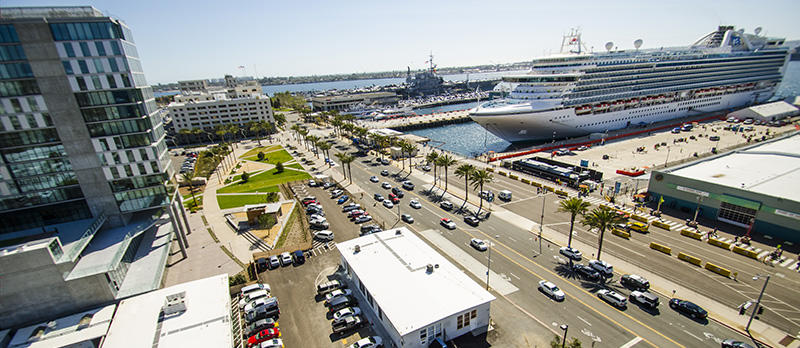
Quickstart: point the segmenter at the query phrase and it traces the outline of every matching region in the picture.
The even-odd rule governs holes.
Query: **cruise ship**
[[[561,54],[534,60],[530,73],[503,77],[503,84],[510,84],[512,88],[507,98],[485,102],[470,111],[470,118],[490,132],[510,142],[538,141],[580,136],[673,119],[677,119],[765,102],[772,96],[781,81],[789,59],[790,48],[784,45],[784,39],[763,36],[759,27],[749,34],[730,26],[722,26],[687,47],[639,50],[642,40],[635,40],[633,50],[616,50],[611,42],[605,45],[606,51],[602,53],[587,53],[578,32],[573,31],[563,37]]]

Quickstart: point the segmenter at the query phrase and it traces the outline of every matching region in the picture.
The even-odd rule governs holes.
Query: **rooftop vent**
[[[167,296],[164,305],[162,309],[164,316],[168,316],[173,314],[180,313],[186,311],[185,296],[185,291],[179,293]]]
[[[361,249],[359,245],[355,245],[354,250],[355,254],[356,253],[360,252]]]
[[[398,229],[395,231],[395,235],[402,235],[402,231]]]
[[[427,264],[426,269],[426,273],[430,274],[433,273],[434,269],[434,265],[430,264]]]

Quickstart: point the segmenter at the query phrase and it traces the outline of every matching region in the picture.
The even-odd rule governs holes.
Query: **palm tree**
[[[189,191],[192,196],[194,206],[196,207],[197,206],[197,202],[194,193],[195,193],[195,189],[193,184],[192,175],[187,172],[185,172],[181,174],[183,178],[188,184],[190,187]]]
[[[493,179],[492,174],[484,169],[478,169],[473,172],[470,178],[472,184],[474,189],[478,190],[479,192],[483,191],[484,184],[492,183]],[[480,214],[481,208],[482,210],[483,197],[479,195],[480,197],[480,203],[479,208],[476,214],[476,218]]]
[[[346,174],[349,174],[349,182],[352,183],[352,174],[351,170],[350,163],[355,160],[355,157],[351,155],[344,153],[340,153],[340,152],[335,154],[335,155],[343,165],[346,165],[346,170],[347,168]]]
[[[303,143],[305,148],[308,149],[308,145],[306,141],[308,133],[308,130],[306,129],[301,128],[300,130],[299,128],[298,134],[300,134],[302,143]]]
[[[306,136],[306,142],[308,142],[311,146],[312,149],[317,157],[318,159],[318,152],[316,146],[316,142],[319,141],[319,137],[314,135],[310,135]]]
[[[263,126],[262,122],[249,122],[247,125],[249,131],[256,134],[256,135],[257,140],[259,148],[261,145],[260,141],[262,139],[259,135],[260,131],[262,130],[264,126]]]
[[[444,169],[443,170],[445,177],[445,187],[442,196],[443,198],[448,188],[448,172],[447,170],[449,166],[455,165],[458,162],[450,156],[451,155],[444,155],[437,158],[437,164]]]
[[[416,149],[416,146],[408,142],[404,142],[401,144],[401,148],[404,153],[408,155],[409,167],[409,174],[411,174],[412,170],[412,161],[413,157],[412,155]]]
[[[585,215],[581,223],[592,228],[597,228],[600,230],[598,246],[597,260],[600,260],[605,229],[611,229],[615,225],[624,221],[624,218],[621,216],[614,210],[604,206],[599,206],[601,207],[593,209],[590,213]]]
[[[426,160],[429,165],[433,165],[434,167],[434,178],[433,187],[435,187],[436,183],[437,176],[436,175],[436,167],[437,169],[436,163],[436,159],[438,158],[438,154],[432,151],[426,155]]]
[[[299,133],[301,129],[299,125],[295,124],[290,127],[290,130],[294,131],[296,134],[296,138],[298,142],[300,138]]]
[[[577,215],[584,215],[588,209],[591,205],[590,203],[579,198],[573,197],[566,200],[559,201],[560,206],[558,210],[562,212],[570,213],[571,216],[570,221],[570,229],[568,241],[568,247],[571,247],[571,243],[573,235],[573,231],[575,219]]]
[[[473,165],[469,164],[461,164],[455,171],[455,175],[460,178],[464,178],[465,182],[465,197],[463,205],[458,210],[462,210],[468,201],[468,197],[469,185],[468,181],[472,175],[472,173],[477,169]]]
[[[216,129],[215,133],[222,138],[222,141],[224,144],[225,140],[225,134],[226,136],[229,132],[229,128],[227,126],[223,125],[218,125],[216,128]]]
[[[330,156],[328,151],[332,146],[332,145],[328,143],[323,141],[319,141],[317,144],[318,148],[322,151],[325,158],[329,159],[328,163],[330,168]]]

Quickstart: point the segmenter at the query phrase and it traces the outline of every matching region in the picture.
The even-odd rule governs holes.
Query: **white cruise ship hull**
[[[648,124],[726,110],[767,101],[773,94],[773,88],[710,96],[693,99],[594,114],[576,115],[574,108],[506,114],[493,114],[478,107],[470,112],[470,118],[495,135],[510,142],[540,141],[584,136],[593,133],[600,133],[643,124]]]

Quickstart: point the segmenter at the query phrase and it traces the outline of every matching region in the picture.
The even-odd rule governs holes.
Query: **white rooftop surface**
[[[800,132],[796,132],[791,136],[771,142],[758,145],[717,157],[713,157],[707,160],[702,160],[669,172],[672,174],[754,192],[770,196],[787,199],[794,201],[800,201],[800,170]]]
[[[178,347],[230,347],[234,344],[231,331],[230,296],[228,290],[228,274],[221,274],[207,278],[180,284],[137,296],[121,301],[102,347],[106,348],[129,347],[157,347],[161,348]],[[159,321],[159,316],[167,296],[179,293],[185,291],[186,311],[168,316]]]
[[[494,297],[409,230],[403,227],[357,238],[337,244],[342,256],[358,276],[389,320],[402,336],[437,321],[481,304],[493,301]],[[425,272],[428,264],[438,265],[431,274]],[[355,254],[354,249],[357,244],[361,251]],[[396,231],[400,231],[401,235],[396,235]]]
[[[49,321],[56,324],[48,327],[48,322],[36,324],[17,330],[8,347],[11,348],[28,347],[32,348],[47,347],[63,347],[95,339],[104,336],[108,330],[116,305],[108,305],[56,319]],[[36,330],[42,327],[47,327],[47,328],[37,341],[29,341],[29,339]],[[91,316],[88,326],[78,329],[81,319],[90,314]]]
[[[777,115],[785,113],[789,113],[798,111],[798,109],[791,104],[784,101],[779,101],[771,103],[758,105],[749,107],[749,109],[758,114],[762,116],[767,116]]]

